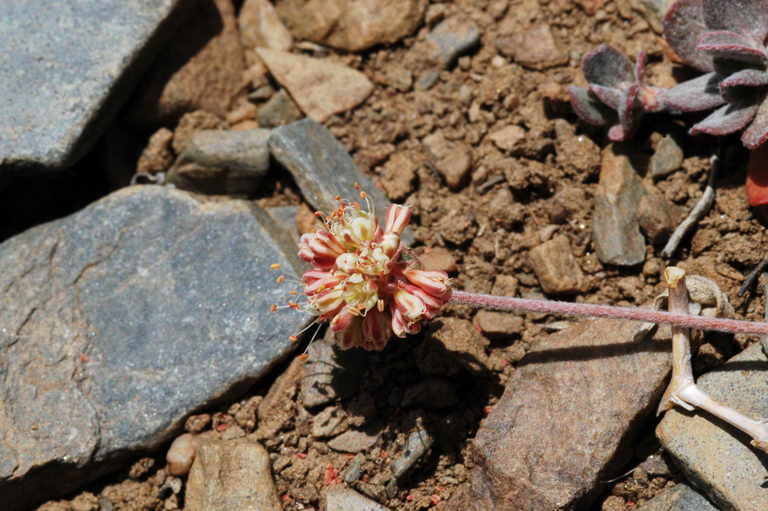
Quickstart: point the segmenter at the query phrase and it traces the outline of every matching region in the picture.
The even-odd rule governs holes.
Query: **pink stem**
[[[556,314],[560,315],[600,317],[657,323],[666,323],[686,328],[736,333],[768,335],[768,323],[698,316],[647,309],[555,301],[540,299],[529,299],[490,295],[453,290],[450,302],[501,310]]]

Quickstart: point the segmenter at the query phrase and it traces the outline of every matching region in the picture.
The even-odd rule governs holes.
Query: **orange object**
[[[751,152],[749,157],[746,188],[746,192],[749,205],[753,207],[758,207],[768,205],[768,144],[764,144]]]

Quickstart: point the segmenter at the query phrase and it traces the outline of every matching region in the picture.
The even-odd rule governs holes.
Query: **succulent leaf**
[[[760,105],[751,124],[742,134],[741,140],[744,146],[750,149],[754,149],[764,143],[768,138],[768,101],[763,101]]]
[[[639,92],[639,85],[631,85],[622,96],[620,105],[617,110],[620,124],[622,129],[623,136],[622,141],[632,135],[638,123],[641,112],[637,111],[637,99]]]
[[[758,43],[762,44],[768,34],[768,0],[703,0],[703,12],[705,25],[710,30],[727,30],[750,36]]]
[[[751,37],[742,35],[731,31],[722,30],[718,31],[705,32],[701,38],[697,50],[709,53],[714,57],[723,59],[734,60],[751,64],[760,64],[765,61],[767,56],[764,48],[760,47]]]
[[[600,101],[614,110],[618,110],[622,97],[622,90],[615,88],[592,84],[589,84],[589,91],[600,100]]]
[[[608,45],[602,44],[587,54],[582,61],[582,69],[585,77],[588,83],[611,87],[619,87],[624,83],[630,83],[634,81],[634,70],[632,65],[628,58],[622,53]]]
[[[589,124],[597,126],[603,126],[615,121],[616,115],[612,110],[592,97],[587,89],[582,87],[571,86],[568,88],[572,107],[577,115],[583,120]]]
[[[740,130],[747,126],[754,117],[758,109],[758,105],[746,103],[739,104],[733,103],[729,103],[716,110],[700,122],[693,126],[690,130],[690,134],[694,135],[703,133],[718,136],[726,135]]]
[[[705,72],[714,70],[712,56],[697,49],[700,38],[707,29],[704,19],[703,0],[679,0],[671,5],[663,21],[663,34],[665,39],[676,53],[686,64]]]
[[[768,72],[752,69],[744,69],[729,76],[720,83],[720,93],[727,101],[737,101],[751,96],[761,98],[764,93],[764,89],[768,84]]]
[[[660,100],[667,108],[683,112],[693,112],[707,110],[723,105],[726,101],[721,96],[719,92],[719,85],[724,76],[712,72],[681,83],[670,89],[663,90],[659,92]]]

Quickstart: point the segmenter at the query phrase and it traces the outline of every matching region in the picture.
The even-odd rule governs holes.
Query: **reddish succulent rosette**
[[[385,227],[381,229],[374,215],[357,205],[342,202],[337,210],[325,218],[326,228],[301,236],[299,256],[313,267],[303,274],[304,291],[309,303],[309,309],[318,316],[318,321],[329,322],[342,349],[358,347],[370,350],[382,350],[393,334],[400,337],[419,332],[423,321],[433,318],[450,298],[451,293],[447,273],[437,271],[425,271],[412,267],[401,258],[403,247],[400,238],[411,217],[410,208],[392,204],[387,213]]]

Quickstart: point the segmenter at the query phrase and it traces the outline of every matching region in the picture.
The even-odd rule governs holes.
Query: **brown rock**
[[[167,453],[166,458],[169,474],[176,476],[181,476],[186,475],[189,471],[195,458],[199,442],[196,435],[186,433],[177,437],[172,443]]]
[[[526,131],[521,127],[514,125],[510,125],[499,130],[489,135],[490,140],[500,149],[506,151],[512,151],[520,141],[524,139],[526,135]]]
[[[378,439],[378,435],[356,430],[349,430],[334,438],[328,442],[328,446],[335,451],[350,453],[355,453],[366,450],[374,445]]]
[[[305,203],[302,203],[299,207],[296,217],[296,227],[299,234],[311,233],[316,231],[323,226],[322,221],[315,215],[313,210]]]
[[[380,181],[381,186],[384,191],[391,200],[402,200],[413,191],[414,182],[418,165],[404,153],[395,153],[389,159],[384,166],[382,179]]]
[[[485,346],[489,343],[476,330],[469,321],[457,318],[447,317],[440,320],[441,326],[432,334],[432,338],[439,342],[445,350],[455,357],[457,361],[472,372],[481,372],[486,369],[488,362],[488,357],[485,352]]]
[[[477,329],[490,338],[503,337],[520,334],[524,325],[524,319],[517,314],[511,313],[482,310],[475,315],[473,322]]]
[[[645,257],[645,240],[640,232],[636,214],[641,197],[645,192],[641,181],[627,156],[615,153],[613,146],[609,146],[604,152],[599,184],[595,196],[595,204],[592,222],[592,236],[596,254],[600,262],[622,266],[632,266],[642,263]]]
[[[584,274],[572,254],[568,238],[563,235],[559,235],[546,242],[532,249],[529,253],[530,262],[538,278],[540,284],[545,293],[552,294],[573,293],[581,290],[584,283]]]
[[[512,276],[504,275],[497,275],[495,279],[492,291],[492,294],[502,296],[516,296],[519,284],[518,280]]]
[[[276,511],[282,509],[273,480],[269,456],[266,450],[253,439],[247,437],[230,441],[210,441],[202,443],[199,447],[197,456],[190,472],[186,487],[185,506],[186,511],[229,511],[233,510],[246,511]]]
[[[649,325],[612,320],[601,319],[585,321],[541,341],[522,361],[506,385],[505,392],[488,417],[482,422],[472,446],[478,466],[472,473],[466,508],[448,507],[455,510],[514,509],[559,510],[589,508],[590,503],[602,490],[605,481],[622,471],[623,450],[631,445],[643,418],[651,412],[665,385],[670,366],[668,351],[655,348],[661,340],[649,340]]]
[[[417,257],[424,270],[436,271],[455,272],[457,269],[456,261],[450,250],[440,247],[426,248],[424,253]]]
[[[637,214],[637,220],[640,228],[650,242],[655,245],[660,245],[666,242],[673,231],[677,226],[681,219],[681,212],[677,205],[671,202],[663,195],[657,192],[650,192],[643,195],[640,199]]]
[[[274,6],[267,0],[245,0],[241,8],[238,18],[238,24],[243,48],[251,50],[261,47],[288,52],[293,44],[293,38],[278,16]]]
[[[351,109],[366,99],[373,89],[373,85],[364,74],[349,67],[323,59],[319,59],[285,52],[261,48],[256,50],[275,79],[284,86],[305,114],[318,122],[322,122],[332,115]]]
[[[180,120],[174,133],[173,142],[173,148],[177,155],[183,153],[187,143],[197,131],[215,129],[222,129],[227,125],[224,121],[215,115],[203,110],[198,110],[184,115]]]
[[[153,174],[167,170],[173,162],[173,154],[170,149],[173,136],[173,132],[166,128],[161,128],[152,135],[147,144],[138,161],[136,172]]]
[[[522,66],[537,70],[541,70],[568,63],[568,55],[560,49],[551,32],[549,25],[537,25],[525,31],[503,34],[496,38],[496,47],[501,53],[511,58]]]
[[[454,190],[458,190],[464,185],[468,178],[471,167],[471,154],[470,149],[465,143],[456,143],[447,141],[441,133],[434,133],[424,138],[423,143],[431,159],[433,166],[443,177],[450,188]]]
[[[291,363],[288,368],[275,382],[259,405],[258,410],[259,425],[254,435],[256,439],[265,439],[273,437],[288,424],[296,412],[293,399],[297,392],[300,384],[300,380],[303,374],[304,362],[296,357]]]
[[[245,69],[245,61],[238,31],[234,8],[231,0],[203,0],[189,3],[188,22],[180,28],[146,75],[142,94],[138,96],[134,105],[128,109],[132,122],[141,126],[170,123],[174,122],[185,113],[202,109],[223,117],[226,113],[232,99],[240,88],[242,75]]]
[[[361,51],[378,44],[394,43],[415,31],[422,24],[427,0],[278,0],[276,6],[278,14],[296,38],[310,40],[320,44],[350,51]]]

